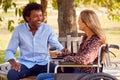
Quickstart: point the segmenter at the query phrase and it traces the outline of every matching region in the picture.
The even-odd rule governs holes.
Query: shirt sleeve
[[[58,51],[60,51],[64,48],[60,43],[58,40],[57,36],[56,35],[53,30],[52,28],[51,31],[51,32],[48,40],[51,47],[53,47],[57,48]]]
[[[19,44],[18,32],[17,29],[15,29],[10,40],[7,48],[5,52],[5,60],[7,61],[11,59],[16,59],[14,55],[15,54]]]
[[[70,61],[75,62],[79,64],[88,64],[93,62],[97,57],[98,51],[100,47],[101,43],[101,40],[92,40],[88,42],[86,46],[85,44],[85,48],[80,52],[79,52],[74,56],[67,56],[63,59],[66,61]]]

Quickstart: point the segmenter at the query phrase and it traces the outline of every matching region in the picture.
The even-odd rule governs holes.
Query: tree
[[[76,22],[75,9],[75,5],[78,6],[78,3],[84,4],[85,6],[89,5],[90,6],[96,5],[101,7],[105,7],[107,10],[108,18],[111,20],[115,20],[120,21],[120,9],[119,11],[120,7],[120,2],[119,0],[53,0],[54,2],[55,3],[55,1],[57,1],[58,5],[58,18],[59,32],[59,36],[66,36],[67,34],[71,34],[73,36],[77,36],[77,31],[76,24],[75,20]],[[56,3],[55,5],[53,4],[55,8],[57,8],[56,5]]]
[[[107,11],[108,17],[111,21],[112,20],[120,21],[120,0],[81,0],[82,4],[87,5],[98,5],[98,6],[106,8],[107,9],[106,13]]]
[[[47,23],[47,11],[46,11],[48,3],[48,0],[41,0],[41,4],[43,8],[43,22]]]
[[[67,34],[71,34],[73,36],[77,36],[77,31],[76,22],[76,18],[75,7],[74,0],[57,0],[58,6],[58,20],[59,32],[59,36],[66,36]]]
[[[88,5],[97,5],[101,7],[105,7],[107,9],[108,17],[109,19],[114,20],[120,21],[120,0],[56,0],[58,4],[58,18],[59,32],[59,36],[66,36],[67,34],[71,34],[73,36],[77,36],[76,18],[75,13],[75,2],[77,2],[81,4],[84,4],[85,6]],[[21,8],[16,8],[16,5],[14,1],[13,3],[13,0],[0,0],[0,5],[1,5],[3,10],[6,12],[7,12],[7,9],[13,7],[15,7],[16,9],[15,14],[21,16],[22,9]],[[44,16],[44,20],[42,21],[47,22],[46,20],[47,14],[46,10],[48,1],[49,0],[40,0],[42,5],[44,9],[43,8],[44,14],[43,12]],[[8,22],[9,24],[8,23],[8,28],[11,32],[14,28],[13,25],[14,21],[12,20]],[[37,0],[29,0],[29,2],[33,2]],[[0,21],[2,20],[0,17]]]

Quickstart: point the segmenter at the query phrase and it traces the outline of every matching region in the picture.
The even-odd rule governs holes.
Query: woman
[[[91,10],[84,10],[80,13],[78,22],[79,26],[79,29],[85,32],[84,36],[83,34],[83,39],[81,45],[80,43],[80,47],[77,53],[72,53],[70,54],[66,53],[62,53],[62,55],[66,55],[66,57],[64,57],[64,61],[69,62],[69,61],[79,63],[77,64],[82,64],[97,63],[97,57],[98,51],[101,45],[102,44],[106,42],[105,36],[102,29],[101,28],[99,20],[95,12]],[[74,68],[74,73],[96,73],[97,69],[98,68],[92,67],[80,67],[78,68]],[[37,80],[48,80],[46,79],[50,80],[54,80],[54,74],[49,74],[46,73],[38,75]],[[42,79],[41,79],[41,75],[43,76]],[[45,79],[44,76],[47,76]]]

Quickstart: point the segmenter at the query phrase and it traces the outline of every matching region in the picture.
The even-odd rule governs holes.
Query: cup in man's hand
[[[52,58],[56,58],[57,57],[57,53],[58,53],[57,49],[53,47],[54,48],[50,48],[50,57]]]

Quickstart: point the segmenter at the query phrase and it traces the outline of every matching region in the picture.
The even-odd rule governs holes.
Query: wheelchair
[[[109,48],[119,49],[119,46],[114,44],[102,44],[100,47],[99,51],[98,52],[98,63],[96,64],[91,64],[93,63],[86,65],[80,65],[73,62],[67,62],[59,61],[58,59],[57,63],[58,63],[56,67],[55,68],[55,73],[54,71],[55,75],[55,80],[118,80],[116,77],[107,73],[104,73],[103,70],[104,65],[105,67],[109,66],[110,68],[111,64],[110,57],[110,53],[114,55],[115,57],[115,54],[109,50],[111,49]],[[97,67],[97,73],[90,74],[86,73],[81,74],[75,73],[57,73],[58,66],[59,67]],[[102,51],[106,52],[105,53],[105,59],[106,59],[104,63],[103,64],[102,54],[103,56]]]

